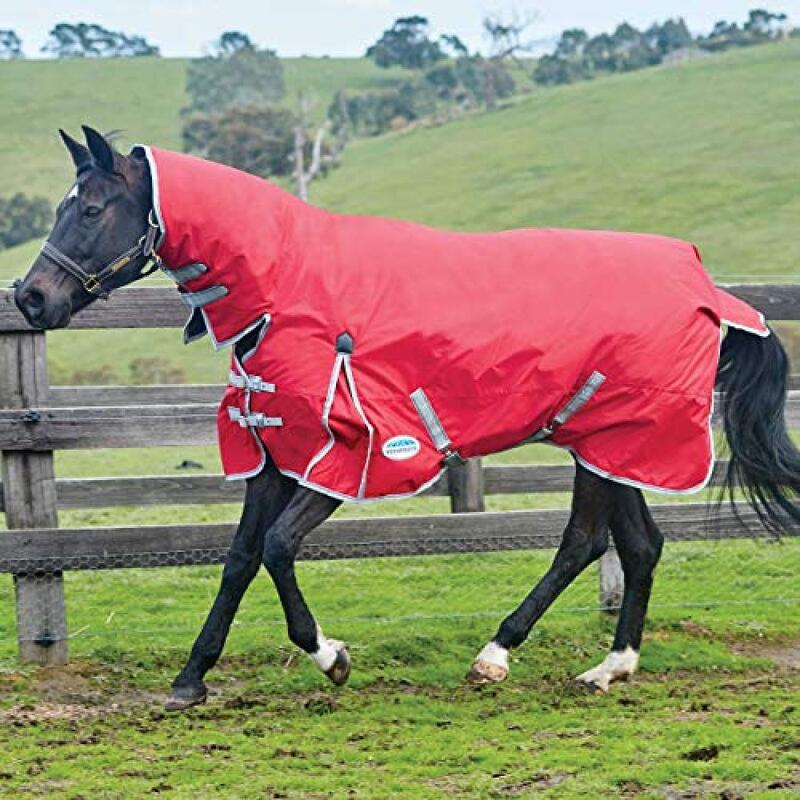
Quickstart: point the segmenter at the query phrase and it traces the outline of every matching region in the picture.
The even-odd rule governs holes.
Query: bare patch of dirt
[[[786,642],[746,642],[738,641],[730,644],[730,648],[735,654],[747,657],[767,659],[773,662],[776,666],[790,670],[800,670],[800,641],[795,640]]]
[[[557,772],[552,774],[548,773],[538,773],[528,778],[505,784],[496,788],[493,792],[493,796],[504,797],[511,797],[529,793],[539,790],[557,787],[571,777],[571,773],[565,772]]]

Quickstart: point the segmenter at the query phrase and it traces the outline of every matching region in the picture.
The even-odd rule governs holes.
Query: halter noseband
[[[160,230],[158,222],[153,219],[152,209],[148,215],[148,229],[139,239],[135,245],[121,254],[95,273],[89,273],[72,259],[46,240],[41,249],[41,255],[57,266],[70,274],[78,280],[85,291],[91,295],[103,299],[108,299],[111,290],[105,290],[103,283],[140,255],[146,257],[137,280],[151,274],[161,266],[161,260],[155,252],[155,242]],[[154,263],[150,270],[143,269],[151,259]]]

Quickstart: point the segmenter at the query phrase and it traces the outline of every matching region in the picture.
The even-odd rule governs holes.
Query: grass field
[[[668,549],[660,571],[639,677],[604,697],[586,696],[571,687],[570,678],[603,657],[612,636],[613,620],[580,607],[593,604],[594,575],[587,575],[571,588],[513,659],[511,679],[502,688],[471,689],[461,679],[475,651],[543,568],[548,554],[526,553],[301,564],[300,578],[325,630],[350,642],[355,667],[350,688],[330,689],[307,659],[287,644],[279,608],[266,578],[261,578],[246,599],[220,667],[210,675],[210,705],[181,717],[163,715],[159,701],[185,655],[215,589],[218,570],[208,568],[67,575],[67,600],[77,635],[72,641],[73,664],[64,670],[21,670],[13,661],[13,645],[3,643],[0,676],[0,796],[141,797],[154,793],[176,798],[503,797],[796,797],[800,784],[797,640],[800,604],[772,602],[751,594],[756,577],[767,578],[767,596],[795,593],[800,549],[739,545],[677,545]],[[749,571],[709,591],[708,578],[718,567],[722,551],[731,559],[746,557]],[[0,583],[3,636],[10,635],[11,584]],[[695,607],[673,607],[676,598],[712,596]]]
[[[0,576],[0,797],[131,798],[158,794],[176,798],[703,797],[800,797],[800,613],[798,544],[737,543],[669,544],[659,571],[639,677],[605,697],[584,696],[568,680],[603,657],[613,636],[613,620],[595,611],[597,579],[593,569],[572,586],[515,656],[510,681],[500,688],[468,689],[461,681],[473,655],[545,568],[551,553],[531,552],[301,564],[298,571],[307,596],[328,634],[348,640],[355,663],[351,686],[334,691],[287,641],[281,614],[267,577],[261,577],[244,602],[221,666],[210,677],[210,705],[180,717],[164,716],[159,704],[213,598],[220,569],[212,567],[66,574],[72,664],[64,670],[21,669],[15,658],[12,581]],[[800,46],[796,41],[517,98],[507,109],[430,129],[418,129],[350,145],[340,169],[315,188],[315,201],[336,210],[388,214],[460,229],[497,229],[531,224],[657,231],[694,239],[718,279],[795,280],[800,276],[797,109],[800,101]],[[52,129],[88,121],[102,128],[125,127],[130,139],[177,146],[184,61],[138,61],[0,64],[0,168],[7,192],[28,186],[55,199],[70,181],[69,167]],[[177,332],[60,332],[48,338],[53,381],[70,382],[76,369],[106,365],[125,383],[136,356],[159,354],[193,382],[219,381],[228,363],[205,343],[183,349]],[[55,466],[60,477],[171,474],[184,458],[200,461],[205,472],[220,471],[214,448],[183,448],[58,453]],[[366,89],[398,78],[361,61],[300,59],[287,62],[287,81],[327,99],[340,85]],[[238,509],[221,505],[61,512],[61,526],[230,520]],[[491,510],[562,506],[565,495],[529,495],[488,497]],[[343,509],[340,514],[445,512],[446,499]],[[0,253],[0,281],[24,272],[38,245]],[[559,462],[566,456],[547,448],[526,448],[494,458],[498,463]]]

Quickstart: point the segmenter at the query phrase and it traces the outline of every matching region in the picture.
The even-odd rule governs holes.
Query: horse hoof
[[[182,686],[174,687],[164,704],[165,710],[169,712],[183,711],[191,707],[205,703],[207,699],[208,693],[206,686],[202,684],[199,686]]]
[[[483,659],[478,658],[474,662],[466,678],[467,682],[477,685],[502,682],[508,675],[508,668],[503,666],[491,663]]]
[[[347,648],[342,644],[337,651],[336,659],[331,667],[325,673],[327,676],[335,685],[340,686],[345,684],[350,676],[351,668],[351,660]]]
[[[576,677],[572,682],[575,688],[591,694],[600,695],[608,693],[608,686],[604,687],[601,683],[596,682],[592,680],[583,679],[580,677]]]

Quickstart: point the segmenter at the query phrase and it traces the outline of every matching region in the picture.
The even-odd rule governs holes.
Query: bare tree
[[[485,35],[489,42],[490,52],[490,58],[498,60],[504,60],[532,50],[534,43],[527,35],[529,30],[539,17],[538,13],[530,9],[520,9],[514,6],[508,14],[498,11],[487,14],[483,19],[482,23]]]
[[[313,105],[302,93],[299,97],[299,113],[298,122],[294,129],[294,151],[293,156],[296,193],[301,200],[308,201],[310,184],[336,162],[341,150],[341,142],[325,149],[325,138],[331,126],[329,119],[316,129],[309,155],[309,145],[310,115]]]

